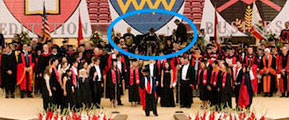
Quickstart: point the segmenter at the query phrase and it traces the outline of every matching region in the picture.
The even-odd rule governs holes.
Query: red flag
[[[214,32],[214,37],[215,43],[219,50],[221,50],[220,44],[218,42],[218,21],[217,12],[215,9],[215,19]]]
[[[251,28],[251,33],[255,38],[260,40],[265,39],[265,38],[264,34],[262,30],[259,30],[261,29],[256,26],[254,24]]]
[[[78,39],[77,37],[78,43],[78,47],[80,44],[80,42],[83,38],[82,27],[81,16],[79,11],[79,16],[78,29],[79,27],[78,32]]]

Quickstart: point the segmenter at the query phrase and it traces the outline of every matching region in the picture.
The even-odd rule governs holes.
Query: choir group
[[[50,41],[33,40],[29,43],[23,43],[16,35],[12,43],[6,44],[1,55],[1,86],[5,88],[6,98],[15,98],[15,86],[19,87],[21,98],[28,97],[33,97],[33,93],[41,92],[43,99],[44,108],[47,109],[51,105],[58,105],[63,108],[72,107],[77,108],[94,106],[101,109],[101,98],[108,98],[111,102],[111,106],[122,105],[122,97],[128,89],[128,99],[132,106],[136,106],[142,104],[147,116],[151,110],[157,116],[156,107],[158,103],[162,107],[175,107],[178,102],[182,108],[190,108],[193,102],[193,97],[199,93],[199,97],[202,102],[202,108],[207,108],[212,105],[217,109],[221,109],[227,107],[232,107],[232,97],[235,96],[237,107],[242,108],[249,108],[252,103],[253,96],[261,94],[267,97],[271,97],[276,93],[281,93],[282,98],[288,96],[289,86],[288,75],[289,71],[288,46],[286,43],[288,37],[282,36],[289,36],[287,28],[280,34],[284,42],[283,47],[279,48],[274,46],[274,42],[271,44],[262,44],[258,46],[252,46],[244,44],[237,46],[233,46],[228,44],[222,47],[217,45],[211,41],[207,42],[206,47],[200,47],[197,43],[192,49],[181,55],[167,59],[157,60],[144,60],[131,58],[120,53],[104,42],[100,41],[95,45],[89,42],[85,42],[76,48],[68,44],[65,38],[62,47],[55,45]],[[155,51],[150,51],[154,55],[162,55],[180,50],[182,48],[181,44],[187,44],[182,38],[178,39],[180,35],[177,28],[176,33],[175,40],[169,39],[164,49]],[[128,28],[128,33],[124,34],[124,37],[113,36],[113,38],[121,48],[138,53],[138,44],[133,44],[134,47],[128,46],[124,43],[128,36],[136,42],[137,40]],[[200,34],[199,37],[204,37],[204,34]]]

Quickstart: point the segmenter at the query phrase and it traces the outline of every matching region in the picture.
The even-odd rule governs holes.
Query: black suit
[[[192,102],[193,97],[192,90],[191,86],[192,86],[194,82],[192,81],[194,81],[193,72],[193,68],[190,64],[189,66],[187,70],[188,71],[183,71],[183,69],[184,65],[182,65],[180,69],[180,80],[179,78],[180,82],[180,101],[181,107],[185,107],[190,108],[193,101]],[[186,79],[185,81],[182,77],[182,73],[185,72],[186,72]]]
[[[185,42],[187,39],[187,31],[186,27],[183,23],[179,23],[177,28],[176,33],[177,41],[182,42]],[[180,38],[180,41],[179,40]]]
[[[103,91],[103,87],[100,85],[103,85],[103,77],[101,66],[100,69],[101,76],[98,76],[98,74],[94,79],[94,75],[95,73],[97,74],[96,67],[94,66],[90,68],[89,77],[91,90],[92,96],[92,101],[95,106],[99,106],[100,107],[101,100]]]

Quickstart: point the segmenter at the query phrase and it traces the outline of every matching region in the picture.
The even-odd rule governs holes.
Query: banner
[[[174,23],[174,20],[179,18],[167,14],[155,13],[144,13],[146,14],[133,15],[135,16],[128,17],[116,24],[114,28],[115,32],[118,32],[125,33],[128,26],[132,28],[132,33],[135,34],[143,34],[148,33],[148,32],[150,28],[154,28],[158,34],[162,34],[171,35],[173,30],[177,27]],[[184,6],[185,0],[131,0],[109,0],[109,6],[112,19],[112,21],[121,15],[135,10],[146,9],[163,9],[173,11],[182,14],[184,10]]]
[[[88,37],[92,34],[87,4],[86,0],[0,0],[0,8],[1,12],[0,17],[0,28],[6,39],[7,38],[13,38],[14,34],[18,34],[22,31],[28,32],[31,37],[42,36],[41,30],[42,26],[41,21],[42,23],[43,6],[45,5],[46,9],[47,17],[52,38],[72,37],[76,38],[78,33],[78,20],[79,8],[82,19],[84,37]]]
[[[260,13],[263,25],[265,31],[275,33],[279,35],[281,30],[283,29],[286,21],[289,21],[289,1],[283,0],[205,0],[205,4],[203,12],[203,16],[201,26],[201,28],[205,29],[206,33],[213,37],[214,23],[214,16],[213,16],[215,9],[218,11],[219,24],[219,36],[246,36],[250,35],[251,26],[255,25],[256,21],[255,19],[260,19],[257,17],[252,16],[252,13],[257,10],[253,8],[255,6]],[[253,4],[256,3],[256,5]]]

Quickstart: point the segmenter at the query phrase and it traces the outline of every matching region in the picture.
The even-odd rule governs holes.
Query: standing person
[[[159,70],[157,66],[157,63],[156,65],[154,60],[149,60],[149,64],[145,65],[145,68],[149,70],[149,74],[150,76],[155,78],[156,80],[156,86],[157,100],[158,102],[158,98],[159,98],[161,94],[160,85],[159,86],[161,79],[161,70],[159,75],[159,71],[158,73]],[[164,66],[164,63],[163,64]]]
[[[140,86],[140,93],[141,103],[143,107],[142,107],[145,112],[145,115],[148,116],[150,115],[150,111],[153,111],[153,114],[156,116],[158,116],[157,109],[157,104],[156,97],[157,99],[156,92],[156,79],[152,77],[149,76],[149,70],[147,69],[142,70],[143,76],[141,79]]]
[[[44,109],[47,110],[49,106],[50,108],[53,103],[52,100],[53,93],[52,95],[52,90],[51,85],[52,87],[50,80],[50,75],[51,75],[49,71],[50,68],[48,67],[46,67],[44,71],[43,78],[44,76],[44,81],[46,82],[42,82],[42,92],[43,104]]]
[[[21,98],[24,98],[24,94],[26,91],[28,97],[32,98],[32,84],[34,73],[34,60],[32,56],[32,54],[28,53],[29,46],[26,44],[23,45],[23,50],[18,56],[17,73],[17,85],[20,85],[20,94]]]
[[[111,106],[115,108],[116,106],[116,102],[119,101],[120,101],[120,96],[121,96],[120,92],[121,86],[121,75],[120,71],[117,66],[117,61],[116,59],[112,59],[112,63],[111,67],[108,71],[106,78],[106,85],[107,95],[111,102]]]
[[[132,64],[130,68],[130,75],[129,90],[129,101],[131,104],[131,106],[137,107],[136,106],[139,101],[139,85],[140,81],[141,73],[140,69],[138,68],[138,64],[136,59],[132,59]]]
[[[125,79],[124,81],[127,71],[125,62],[125,58],[124,55],[118,54],[117,57],[117,66],[120,72],[120,76],[121,82],[119,83],[120,85],[120,94],[123,95],[124,95],[124,83]],[[118,99],[118,105],[122,105],[121,106],[123,105],[121,99]]]
[[[17,63],[15,53],[10,48],[10,46],[6,46],[5,51],[5,52],[1,57],[1,71],[2,85],[4,86],[6,95],[5,98],[9,98],[9,93],[11,98],[15,98],[15,91],[16,81]]]
[[[267,48],[265,50],[265,54],[262,59],[262,63],[260,69],[261,67],[260,74],[262,75],[263,87],[264,96],[267,97],[269,96],[270,97],[273,95],[275,82],[276,78],[276,59],[271,55],[270,50],[271,49]]]
[[[40,85],[40,86],[39,85],[40,89],[42,87],[41,85],[45,85],[42,83],[45,82],[44,77],[43,79],[44,75],[44,72],[45,68],[49,65],[49,61],[51,58],[51,53],[49,52],[49,48],[47,44],[45,44],[45,46],[44,44],[42,48],[43,50],[43,51],[39,57],[38,58],[38,64],[36,69],[37,69],[35,73],[36,74],[36,78],[38,81]]]
[[[243,77],[243,70],[241,62],[238,60],[237,60],[235,68],[233,70],[234,76],[233,78],[235,79],[234,82],[235,80],[234,85],[234,90],[236,105],[238,104],[240,89],[241,84]]]
[[[253,47],[249,46],[251,47],[248,47],[247,52],[248,50],[248,54],[245,56],[246,66],[248,66],[250,70],[251,68],[255,79],[252,81],[253,85],[254,93],[257,93],[258,89],[258,85],[257,72],[258,67],[257,62],[257,58],[255,54],[254,53]]]
[[[287,41],[288,43],[289,37],[289,22],[286,22],[285,25],[285,29],[281,30],[280,37],[280,41],[282,42],[286,42]]]
[[[70,69],[72,72],[72,81],[74,88],[74,92],[73,96],[74,104],[76,108],[80,108],[81,106],[80,94],[79,83],[79,74],[78,67],[78,63],[75,59],[72,63],[72,65]]]
[[[4,36],[2,32],[2,29],[0,29],[0,47],[1,45],[3,49],[5,46],[5,40]]]
[[[219,105],[219,101],[220,102],[218,98],[219,94],[217,83],[218,82],[218,78],[221,78],[221,73],[220,69],[218,65],[218,61],[214,61],[212,64],[212,66],[211,77],[209,90],[211,91],[210,102],[211,102],[211,106],[219,107],[216,105]]]
[[[176,34],[177,40],[177,41],[182,43],[187,41],[187,30],[185,25],[178,19],[177,18],[174,22],[177,26]]]
[[[279,80],[279,90],[282,95],[281,96],[281,97],[285,97],[288,96],[289,86],[288,71],[289,73],[288,66],[289,68],[288,55],[288,51],[287,47],[282,47],[281,50],[281,54],[278,55],[277,60],[277,70],[278,74],[281,74],[281,76]]]
[[[229,68],[228,64],[223,61],[220,61],[219,63],[220,69],[221,67],[222,76],[220,80],[218,80],[218,83],[217,83],[220,89],[220,97],[219,95],[220,99],[220,109],[228,107],[232,108],[232,96],[233,92],[232,94],[231,77],[231,72]]]
[[[194,79],[193,76],[193,68],[190,64],[189,62],[189,58],[187,57],[186,56],[183,60],[184,64],[181,66],[180,71],[180,104],[182,108],[190,108],[193,101],[192,102],[193,97],[192,93],[193,79]]]
[[[103,91],[104,83],[103,85],[104,81],[104,78],[102,73],[103,69],[100,69],[103,67],[100,67],[100,59],[98,58],[94,58],[93,61],[93,65],[90,69],[89,74],[90,81],[91,95],[93,105],[97,107],[98,108],[102,107],[101,106],[101,100]]]
[[[88,64],[87,62],[83,62],[80,68],[79,73],[79,84],[80,94],[80,98],[82,105],[86,105],[81,107],[89,107],[91,102],[91,91],[89,82],[88,77],[90,67],[89,69]]]
[[[161,96],[161,100],[160,103],[162,107],[175,107],[174,97],[173,86],[173,71],[170,67],[170,66],[168,62],[166,62],[165,65],[164,69],[162,71],[161,80],[161,84],[160,82],[162,94],[159,96]]]
[[[60,77],[58,73],[57,67],[58,63],[58,59],[54,58],[53,57],[50,61],[50,65],[49,69],[50,77],[49,82],[52,94],[52,98],[53,102],[52,103],[58,106],[58,107],[63,105],[62,101],[63,92],[62,87],[62,82]]]
[[[74,85],[73,87],[72,76],[72,72],[69,68],[62,76],[63,83],[62,90],[63,88],[64,104],[63,104],[64,106],[62,107],[66,108],[70,108],[74,107],[73,101]]]
[[[200,68],[198,72],[198,87],[200,91],[200,100],[202,101],[202,105],[201,107],[205,109],[208,108],[208,104],[210,92],[208,86],[209,88],[210,74],[211,74],[209,69],[206,68],[206,64],[204,61],[200,63]]]
[[[251,81],[255,78],[254,77],[253,73],[250,73],[251,70],[249,70],[245,67],[243,67],[241,71],[243,72],[242,77],[242,79],[239,92],[238,100],[237,104],[238,108],[246,109],[250,108],[251,105],[253,100],[253,89]]]

